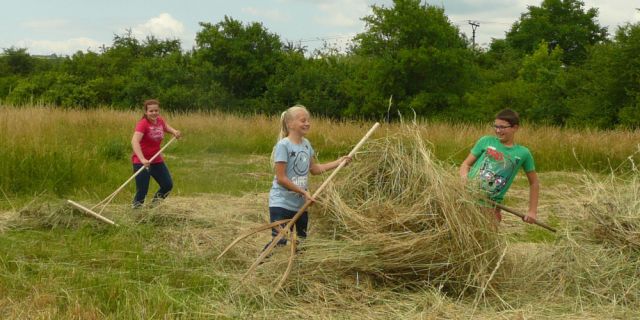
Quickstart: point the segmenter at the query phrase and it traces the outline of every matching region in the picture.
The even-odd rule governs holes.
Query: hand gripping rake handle
[[[492,201],[490,201],[491,204],[500,209],[506,211],[515,215],[523,219],[524,219],[525,215],[510,208],[496,202]],[[544,223],[539,221],[536,219],[533,223],[548,230],[555,233],[556,229],[553,228]]]
[[[243,279],[257,267],[260,263],[273,249],[280,239],[282,239],[299,218],[313,202],[307,201],[297,212],[291,219],[284,228],[280,230],[277,236],[273,238],[269,245],[261,254],[251,266],[243,277]],[[321,185],[312,196],[313,198],[317,197],[340,170],[346,165],[346,161],[342,161],[339,165],[325,181]],[[358,150],[381,124],[375,123],[372,127],[352,150],[348,155],[352,158]]]

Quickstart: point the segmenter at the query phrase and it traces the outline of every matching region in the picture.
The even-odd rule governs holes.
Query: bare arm
[[[287,177],[286,172],[287,162],[276,162],[275,167],[276,179],[278,184],[289,190],[300,194],[304,196],[306,200],[316,201],[309,192],[301,188],[294,183]]]
[[[529,183],[529,207],[528,214],[523,220],[526,222],[533,223],[537,218],[537,210],[539,194],[539,180],[536,171],[532,171],[527,173],[526,173]]]
[[[140,142],[143,136],[143,133],[135,131],[133,135],[131,142],[132,147],[133,151],[138,158],[145,167],[147,167],[150,165],[150,161],[144,157],[143,153],[142,152]]]
[[[181,132],[172,127],[167,123],[165,121],[165,131],[170,133],[178,139],[181,137]]]
[[[461,164],[459,173],[462,180],[465,182],[467,181],[467,177],[470,170],[470,169],[476,161],[478,159],[474,155],[470,153],[465,160]]]
[[[350,163],[351,159],[351,157],[347,156],[342,156],[336,160],[323,164],[315,163],[314,159],[312,158],[311,160],[310,171],[313,175],[317,175],[327,171],[330,170],[334,169],[338,167],[342,161],[346,161],[347,163],[346,164]]]

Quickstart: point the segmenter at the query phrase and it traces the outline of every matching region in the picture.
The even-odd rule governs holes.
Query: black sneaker
[[[265,262],[265,261],[273,255],[273,250],[279,247],[283,247],[286,246],[286,241],[280,240],[276,245],[271,251],[268,255],[265,256],[263,260],[258,264],[261,264]],[[271,243],[271,241],[265,245],[261,251],[261,253],[265,251],[269,246]]]

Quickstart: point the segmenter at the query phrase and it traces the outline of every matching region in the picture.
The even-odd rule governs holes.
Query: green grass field
[[[311,277],[300,269],[311,267],[303,254],[295,263],[286,289],[276,294],[271,291],[286,266],[287,253],[281,249],[243,283],[242,276],[269,238],[268,231],[248,238],[221,259],[215,257],[238,235],[268,220],[267,195],[272,177],[269,155],[277,134],[277,118],[218,114],[195,114],[163,115],[171,125],[183,131],[184,137],[166,151],[166,161],[174,177],[175,190],[161,206],[135,211],[128,208],[135,186],[129,185],[103,213],[121,225],[114,228],[65,206],[66,198],[91,206],[106,197],[131,175],[129,140],[139,113],[108,110],[64,110],[38,107],[22,108],[0,107],[0,319],[149,319],[344,318],[485,319],[579,319],[634,318],[640,316],[639,252],[640,218],[636,184],[640,132],[620,131],[588,131],[543,127],[523,127],[516,139],[533,150],[542,183],[540,218],[560,230],[556,235],[507,215],[500,229],[508,244],[504,268],[497,273],[496,296],[455,296],[426,282],[392,286],[357,273],[344,277]],[[488,125],[469,125],[419,122],[421,133],[437,157],[454,168],[466,155],[477,137],[492,133]],[[373,123],[339,122],[315,118],[309,138],[323,162],[347,153]],[[527,198],[526,179],[520,176],[510,191],[506,204],[523,211]],[[590,215],[597,206],[624,216],[612,221]],[[599,219],[613,230],[622,225],[626,237],[618,239],[598,228]],[[401,124],[383,125],[373,138],[395,133]],[[310,238],[323,217],[314,215],[315,209],[311,211]],[[312,185],[317,187],[326,176],[312,177]]]

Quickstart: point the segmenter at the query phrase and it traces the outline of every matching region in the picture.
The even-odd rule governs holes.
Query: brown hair
[[[504,109],[498,113],[495,118],[496,119],[502,120],[507,122],[512,126],[520,125],[519,124],[519,114],[516,112],[510,109]]]
[[[146,114],[147,109],[148,111],[148,106],[151,105],[156,105],[160,106],[160,104],[158,100],[156,99],[147,99],[149,100],[145,100],[143,104],[144,108],[144,112],[143,117],[144,118],[148,120]]]

